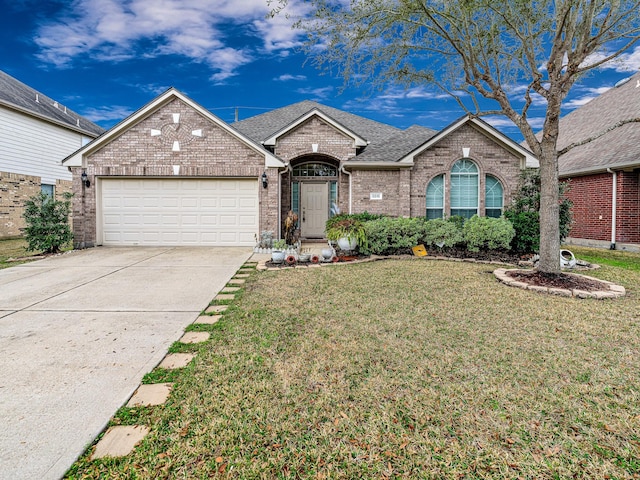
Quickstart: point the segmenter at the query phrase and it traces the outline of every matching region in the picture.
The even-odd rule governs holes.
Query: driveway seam
[[[159,253],[150,256],[144,259],[134,263],[126,265],[108,273],[87,281],[81,284],[77,284],[67,290],[56,293],[56,294],[41,300],[21,309],[17,309],[14,313],[6,316],[10,316],[18,312],[30,309],[35,306],[72,291],[86,285],[88,285],[96,281],[104,278],[128,268],[134,267],[138,264],[164,254],[176,249],[174,248],[170,248]],[[37,310],[32,311],[71,311],[69,310],[49,310],[51,309]]]

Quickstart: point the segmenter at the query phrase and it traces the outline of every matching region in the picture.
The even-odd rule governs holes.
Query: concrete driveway
[[[142,377],[160,362],[172,344],[251,255],[248,248],[198,248],[144,247],[116,248],[99,247],[58,256],[0,271],[0,477],[10,479],[59,479],[105,426],[117,409],[125,403],[137,387]]]

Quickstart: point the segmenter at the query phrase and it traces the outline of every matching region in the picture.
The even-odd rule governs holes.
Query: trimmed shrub
[[[70,199],[73,194],[65,194],[65,201],[55,200],[43,192],[32,197],[25,202],[25,211],[23,215],[26,221],[25,236],[28,244],[27,251],[40,251],[46,253],[58,253],[61,247],[69,243],[73,238],[69,223],[69,216],[71,209]]]
[[[518,253],[530,253],[539,251],[540,234],[539,215],[538,211],[524,211],[518,212],[511,210],[507,210],[504,215],[512,224],[516,235],[512,241],[512,249]]]
[[[433,219],[425,222],[424,235],[421,241],[428,247],[449,248],[454,247],[459,244],[463,243],[464,239],[462,231],[462,223],[459,224],[455,221],[440,219]]]
[[[333,227],[335,223],[339,222],[345,219],[350,219],[357,220],[361,222],[367,222],[372,220],[376,220],[381,218],[385,218],[387,216],[380,214],[373,214],[366,212],[355,214],[341,214],[335,215],[327,220],[325,226],[327,230]]]
[[[463,228],[464,238],[467,245],[467,249],[471,252],[477,252],[481,250],[509,250],[511,242],[515,235],[515,231],[511,223],[506,218],[500,218],[480,217],[475,214],[472,218],[466,221]]]
[[[367,255],[373,254],[382,255],[399,253],[404,250],[405,251],[420,243],[424,233],[425,220],[422,218],[398,218],[385,217],[365,222],[365,233],[368,245],[360,251]]]

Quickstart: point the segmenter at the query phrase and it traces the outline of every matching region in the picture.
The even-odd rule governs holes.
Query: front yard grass
[[[37,253],[26,251],[27,245],[26,239],[21,238],[13,239],[0,240],[0,269],[6,268],[18,265],[29,261],[27,257],[37,256]],[[26,260],[20,261],[7,261],[11,259],[20,259],[24,258]]]
[[[237,303],[217,324],[209,326],[213,339],[198,349],[196,360],[177,377],[172,395],[164,406],[121,412],[117,423],[137,422],[151,426],[151,434],[126,458],[89,461],[85,454],[67,474],[73,478],[305,478],[462,478],[507,479],[596,478],[626,479],[640,477],[640,310],[638,306],[640,271],[605,266],[595,275],[627,287],[627,297],[613,301],[581,300],[533,293],[499,284],[491,273],[494,266],[418,259],[260,273],[251,277]]]

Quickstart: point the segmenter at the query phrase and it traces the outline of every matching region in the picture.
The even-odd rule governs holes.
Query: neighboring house
[[[105,130],[53,100],[22,83],[4,72],[0,71],[0,238],[19,237],[25,225],[23,217],[25,200],[42,191],[60,198],[63,193],[71,191],[71,174],[67,167],[61,165],[60,161]]]
[[[558,158],[560,179],[568,182],[570,187],[568,196],[573,202],[573,222],[568,243],[627,250],[640,250],[640,72],[631,77],[621,81],[613,88],[562,118],[560,124],[559,151],[575,145]]]
[[[290,209],[299,213],[301,236],[307,239],[323,239],[325,222],[337,208],[346,213],[367,212],[405,216],[500,215],[516,187],[520,171],[527,166],[538,166],[531,153],[482,121],[465,116],[440,132],[416,126],[403,130],[307,100],[229,125],[175,89],[170,89],[64,161],[73,171],[75,245],[80,248],[98,245],[254,245],[261,231],[272,231],[281,236],[282,220]]]

